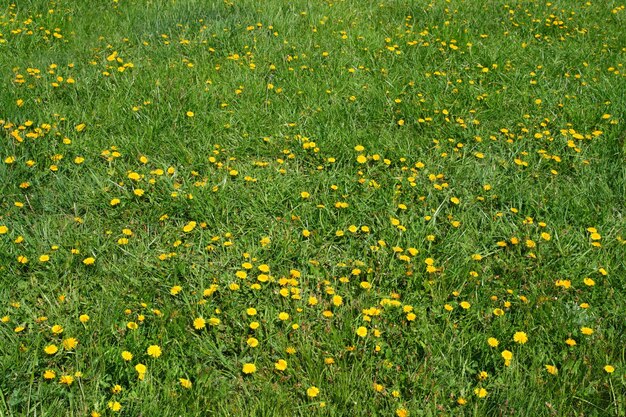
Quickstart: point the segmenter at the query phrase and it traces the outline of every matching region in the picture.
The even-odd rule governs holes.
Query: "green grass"
[[[31,0],[0,5],[0,357],[0,416],[34,415],[437,416],[451,415],[622,416],[626,414],[625,247],[626,157],[624,122],[626,111],[626,8],[618,1],[399,1],[131,1],[88,2]],[[158,345],[163,355],[153,359],[146,349]],[[527,343],[513,341],[517,331],[527,334]],[[139,363],[148,367],[142,379],[134,367]],[[256,373],[243,374],[247,363],[256,364]],[[506,349],[514,354],[508,366],[501,353]],[[274,368],[279,358],[288,362],[285,371]],[[198,317],[207,321],[204,329],[193,328]]]

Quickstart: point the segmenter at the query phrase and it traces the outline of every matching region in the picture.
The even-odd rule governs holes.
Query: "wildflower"
[[[368,332],[367,328],[362,326],[358,328],[357,327],[356,334],[360,337],[366,337]]]
[[[546,371],[551,374],[554,375],[555,375],[558,373],[558,369],[556,366],[550,365],[545,365]]]
[[[62,375],[59,379],[59,383],[62,384],[69,386],[74,382],[74,377],[70,375]]]
[[[513,356],[512,352],[508,351],[509,350],[506,350],[502,351],[501,355],[505,361],[505,366],[509,366]]]
[[[157,345],[152,345],[147,348],[147,354],[152,357],[155,358],[157,358],[161,356],[162,355],[162,351],[160,347]]]
[[[409,415],[409,411],[404,408],[400,408],[396,409],[396,413],[395,411],[397,417],[408,417]]]
[[[120,403],[116,401],[109,401],[107,405],[107,406],[111,411],[115,412],[119,412],[121,409],[122,408]]]
[[[199,317],[195,319],[194,318],[193,325],[196,330],[200,330],[206,327],[206,322],[204,318],[200,317]]]
[[[275,364],[275,369],[281,371],[282,371],[286,370],[287,366],[287,362],[285,360],[281,359],[279,359]]]
[[[611,365],[607,365],[602,368],[606,371],[605,372],[609,373],[609,374],[614,372],[615,370],[615,368]]]
[[[586,327],[581,327],[581,333],[585,335],[592,335],[594,331],[593,330],[592,328]]]
[[[308,388],[306,392],[308,397],[312,398],[317,397],[320,391],[317,387],[313,386],[312,386]]]
[[[462,308],[467,310],[468,309],[472,306],[471,305],[470,303],[466,301],[462,301],[460,304],[460,305]]]
[[[195,229],[195,228],[197,224],[195,221],[190,221],[183,227],[183,231],[186,233],[188,233]]]
[[[252,337],[251,337],[246,341],[247,345],[253,348],[258,346],[259,342],[256,338]]]
[[[493,337],[489,337],[491,338],[488,338],[487,342],[490,347],[494,347],[494,348],[498,346],[499,345],[499,341],[495,338]]]
[[[78,344],[78,340],[74,338],[67,338],[66,340],[65,338],[62,342],[64,349],[69,350],[71,350],[75,349]]]
[[[54,325],[53,327],[52,325],[51,332],[56,335],[57,335],[63,332],[63,327],[59,325]]]
[[[131,352],[127,351],[123,351],[121,354],[122,357],[124,361],[131,361],[133,358],[133,356]]]
[[[179,378],[180,385],[184,388],[187,389],[191,389],[192,387],[192,382],[188,379],[183,378]]]
[[[83,259],[83,263],[88,266],[91,265],[93,265],[95,262],[95,258],[91,257],[90,257]]]
[[[518,343],[521,344],[525,344],[528,340],[528,338],[525,332],[523,332],[519,331],[521,332],[516,332],[513,337],[513,340]]]
[[[571,338],[567,338],[569,339],[566,339],[565,343],[569,346],[571,347],[576,346],[577,342],[573,339]]]
[[[279,320],[284,321],[288,320],[290,316],[289,315],[289,314],[285,312],[280,312],[278,316]]]
[[[475,395],[479,398],[483,398],[487,396],[487,390],[484,388],[476,388],[474,391]]]
[[[44,348],[44,352],[49,355],[52,355],[58,352],[58,348],[56,345],[52,344],[49,345],[48,345]]]
[[[56,373],[52,370],[45,370],[43,374],[43,378],[47,380],[51,380],[55,378],[56,377]]]
[[[244,374],[250,374],[255,373],[257,369],[255,364],[251,363],[245,363],[243,366],[242,370]]]

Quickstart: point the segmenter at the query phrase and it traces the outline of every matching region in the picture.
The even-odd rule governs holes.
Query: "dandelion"
[[[90,257],[83,259],[83,264],[87,265],[88,266],[93,265],[95,262],[95,258],[91,257]]]
[[[489,346],[494,348],[498,346],[499,344],[499,340],[493,337],[489,337],[491,338],[488,338],[487,342]]]
[[[605,365],[603,369],[604,369],[604,371],[610,374],[614,372],[615,370],[615,368],[611,365]]]
[[[549,364],[545,365],[545,368],[547,372],[553,375],[555,375],[558,373],[558,369],[557,367],[553,365],[547,365]]]
[[[367,336],[368,331],[366,327],[362,326],[361,325],[358,329],[357,327],[356,333],[358,336],[363,338]]]
[[[74,377],[70,375],[62,375],[59,379],[59,383],[65,385],[70,386],[74,381]]]
[[[528,339],[527,334],[524,332],[519,331],[514,334],[513,339],[516,343],[523,344],[527,343]]]
[[[583,335],[592,335],[594,332],[595,331],[591,328],[587,327],[581,327],[581,329],[580,330]]]
[[[258,346],[259,342],[256,338],[252,337],[250,337],[246,342],[248,346],[253,348]]]
[[[308,397],[313,398],[319,395],[320,390],[316,387],[314,386],[312,386],[308,388],[306,392]]]
[[[246,363],[243,365],[242,372],[245,374],[250,374],[255,373],[257,369],[255,364],[251,363]]]
[[[513,357],[513,353],[508,350],[503,350],[505,351],[502,351],[501,355],[505,361],[505,366],[509,366]]]
[[[62,341],[62,344],[65,350],[71,350],[75,349],[78,344],[78,340],[74,338],[67,338]]]
[[[279,371],[283,371],[287,369],[287,362],[283,359],[279,359],[275,364],[275,369]]]
[[[157,345],[152,345],[147,348],[147,354],[153,358],[157,358],[161,356],[162,355],[162,351],[160,347]]]
[[[131,352],[127,351],[123,351],[121,354],[123,360],[127,362],[132,360],[133,358],[133,356]]]
[[[52,355],[58,352],[58,348],[56,345],[52,344],[49,345],[48,345],[44,348],[44,352],[49,355]]]
[[[475,388],[474,392],[477,397],[479,398],[483,398],[487,396],[487,391],[486,389],[481,387],[482,388]]]
[[[43,378],[46,380],[50,380],[55,379],[56,375],[56,373],[52,370],[45,370],[43,374]]]
[[[400,408],[396,409],[395,413],[397,417],[408,417],[409,415],[409,411],[404,408]]]
[[[179,378],[179,382],[182,387],[186,389],[191,389],[192,387],[192,382],[188,379],[183,378]]]
[[[107,405],[107,406],[110,410],[114,412],[118,412],[120,411],[122,407],[120,403],[116,401],[109,401]]]
[[[194,318],[193,325],[196,330],[200,330],[205,328],[206,324],[205,318],[199,317],[195,319]]]

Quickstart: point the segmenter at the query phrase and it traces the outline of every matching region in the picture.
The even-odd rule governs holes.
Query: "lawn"
[[[15,0],[0,6],[0,416],[626,416],[626,35],[626,7],[622,1],[524,0],[291,0],[86,0]]]

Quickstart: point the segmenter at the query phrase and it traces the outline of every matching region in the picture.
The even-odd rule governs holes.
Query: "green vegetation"
[[[0,415],[251,416],[622,416],[626,414],[626,237],[626,154],[624,126],[626,107],[626,8],[620,1],[438,0],[315,1],[241,0],[214,2],[195,0],[111,1],[25,0],[0,7]]]

